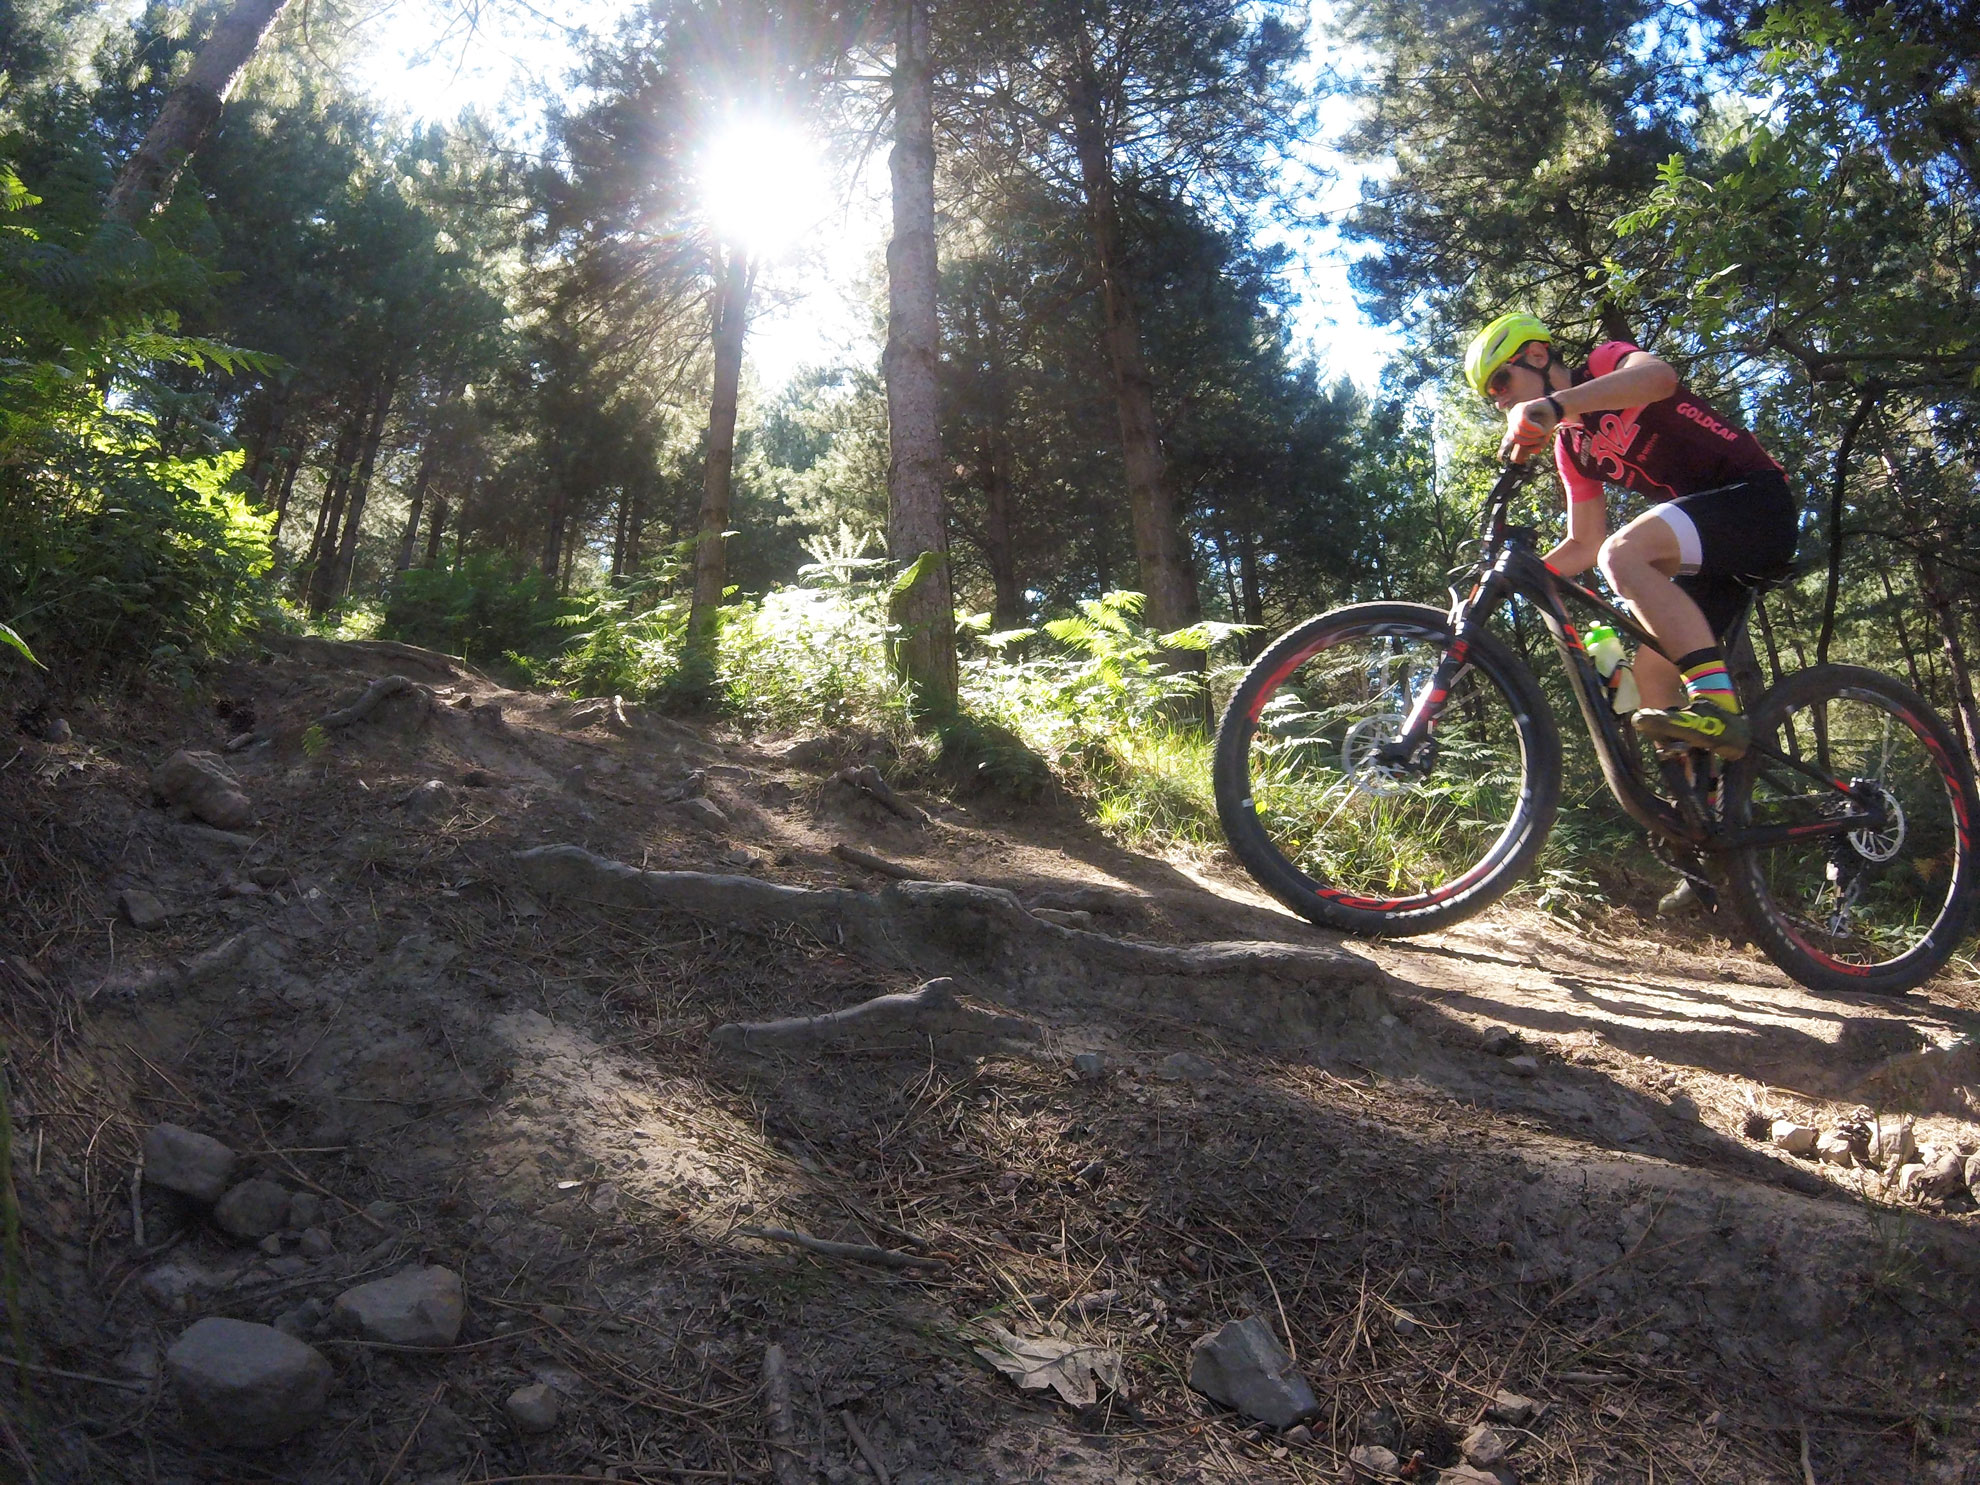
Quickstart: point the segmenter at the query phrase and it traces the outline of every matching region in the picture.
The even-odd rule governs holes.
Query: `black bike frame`
[[[1513,495],[1531,475],[1529,467],[1511,465],[1492,488],[1480,525],[1481,555],[1468,593],[1454,592],[1450,618],[1454,639],[1416,699],[1401,735],[1383,749],[1401,763],[1423,757],[1447,697],[1466,668],[1473,639],[1500,604],[1522,597],[1538,611],[1572,680],[1574,694],[1611,793],[1627,814],[1647,831],[1682,849],[1717,851],[1775,845],[1791,840],[1885,827],[1881,804],[1858,797],[1848,784],[1755,740],[1751,749],[1835,792],[1853,808],[1817,822],[1729,831],[1718,821],[1701,784],[1719,764],[1709,754],[1694,751],[1660,756],[1659,767],[1668,795],[1659,793],[1645,773],[1640,753],[1611,706],[1606,684],[1569,615],[1569,603],[1591,611],[1645,647],[1673,660],[1642,625],[1599,595],[1553,570],[1538,554],[1533,529],[1507,525],[1506,514]]]

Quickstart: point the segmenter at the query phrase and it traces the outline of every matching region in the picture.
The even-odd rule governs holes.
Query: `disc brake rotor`
[[[1342,770],[1356,793],[1369,796],[1393,794],[1409,786],[1412,780],[1400,766],[1380,761],[1379,748],[1400,736],[1406,719],[1401,713],[1389,712],[1368,716],[1357,721],[1347,730],[1342,747]]]

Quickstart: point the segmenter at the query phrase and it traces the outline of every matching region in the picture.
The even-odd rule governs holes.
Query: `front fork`
[[[1490,612],[1505,592],[1506,580],[1501,569],[1496,568],[1482,577],[1467,596],[1455,599],[1449,615],[1453,638],[1423,687],[1417,693],[1398,737],[1377,751],[1381,762],[1427,776],[1435,757],[1434,732],[1448,698],[1469,665],[1469,656],[1478,616]]]

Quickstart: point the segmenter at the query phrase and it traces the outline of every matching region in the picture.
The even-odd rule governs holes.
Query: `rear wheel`
[[[1805,826],[1868,806],[1881,810],[1882,823],[1864,829],[1805,837],[1726,853],[1724,887],[1768,957],[1795,980],[1817,991],[1896,994],[1918,986],[1947,962],[1971,927],[1975,910],[1975,783],[1958,745],[1927,703],[1908,687],[1880,673],[1852,666],[1822,666],[1791,675],[1764,696],[1751,717],[1756,747],[1726,770],[1725,809],[1730,829]],[[1820,780],[1762,751],[1762,746],[1823,776]]]
[[[1280,639],[1253,664],[1225,711],[1216,743],[1214,779],[1220,818],[1232,850],[1253,877],[1295,912],[1331,928],[1364,935],[1420,934],[1472,916],[1504,894],[1530,867],[1554,820],[1560,785],[1560,741],[1532,673],[1494,638],[1481,632],[1440,713],[1428,768],[1394,766],[1382,755],[1453,640],[1446,614],[1428,606],[1384,602],[1350,607],[1313,619]]]

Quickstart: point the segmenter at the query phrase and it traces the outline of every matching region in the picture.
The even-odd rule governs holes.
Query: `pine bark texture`
[[[715,299],[713,319],[714,380],[706,442],[706,461],[695,548],[694,585],[689,621],[689,636],[696,642],[706,635],[720,606],[726,581],[726,532],[729,526],[738,395],[752,273],[748,256],[739,244],[726,249],[726,259]]]
[[[896,14],[896,53],[893,80],[895,138],[890,160],[894,233],[888,247],[889,321],[883,364],[889,414],[889,543],[891,556],[901,571],[922,564],[915,580],[892,600],[897,665],[922,704],[942,709],[953,704],[957,689],[954,611],[944,503],[939,380],[938,273],[934,205],[935,159],[928,8],[924,0],[900,0]]]
[[[183,80],[170,92],[158,116],[115,183],[105,204],[105,219],[134,227],[168,203],[185,164],[217,122],[229,94],[266,34],[286,7],[287,0],[238,0],[209,35]]]
[[[1140,581],[1147,598],[1147,620],[1160,632],[1184,627],[1201,619],[1200,596],[1154,407],[1153,380],[1143,352],[1137,314],[1123,268],[1123,243],[1111,152],[1101,118],[1092,61],[1082,50],[1075,60],[1069,95],[1075,145],[1089,214],[1104,317],[1106,345],[1114,375],[1117,409]]]

